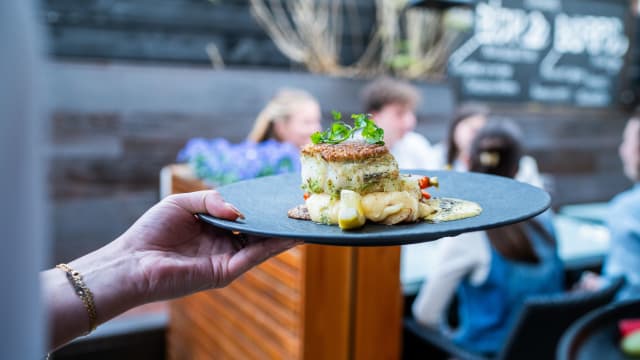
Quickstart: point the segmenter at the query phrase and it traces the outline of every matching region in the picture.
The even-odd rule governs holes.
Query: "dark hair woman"
[[[563,273],[562,264],[557,254],[555,237],[549,212],[528,221],[483,232],[470,233],[443,240],[439,248],[434,269],[420,291],[412,307],[413,313],[417,320],[427,326],[449,325],[444,322],[447,305],[457,291],[460,326],[450,334],[454,342],[472,352],[491,355],[499,351],[521,306],[528,296],[554,293],[563,290]],[[469,160],[470,170],[512,178],[517,172],[522,150],[515,125],[502,122],[484,126],[471,143]]]

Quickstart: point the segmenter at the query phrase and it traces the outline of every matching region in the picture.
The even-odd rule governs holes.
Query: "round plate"
[[[635,301],[620,302],[593,311],[583,317],[570,327],[562,338],[559,346],[558,359],[565,360],[599,360],[603,359],[612,360],[629,360],[638,358],[623,353],[620,347],[621,336],[618,329],[618,321],[629,318],[640,318],[640,301]]]
[[[234,204],[247,218],[243,220],[229,221],[202,214],[199,215],[202,220],[219,227],[244,233],[272,237],[300,239],[309,243],[356,246],[398,245],[431,241],[444,237],[518,222],[539,214],[550,206],[550,197],[545,191],[527,184],[503,177],[482,174],[445,171],[404,170],[403,173],[438,176],[440,184],[440,189],[428,188],[433,197],[450,197],[477,202],[483,209],[482,213],[475,217],[447,222],[435,223],[421,222],[388,226],[369,222],[363,227],[356,230],[344,231],[337,226],[322,225],[309,221],[292,219],[287,216],[287,210],[303,203],[303,192],[300,187],[301,179],[299,174],[288,174],[258,178],[223,186],[217,189],[227,202]]]

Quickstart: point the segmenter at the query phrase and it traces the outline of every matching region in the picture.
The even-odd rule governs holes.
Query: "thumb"
[[[238,218],[244,218],[244,216],[236,207],[229,203],[225,202],[221,195],[216,190],[204,190],[195,192],[176,194],[168,197],[167,201],[183,209],[191,214],[204,213],[209,214],[215,217],[231,220],[235,220]]]

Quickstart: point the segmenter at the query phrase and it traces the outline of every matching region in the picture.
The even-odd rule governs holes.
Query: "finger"
[[[231,220],[235,220],[238,218],[244,218],[244,216],[236,207],[229,203],[225,202],[221,195],[216,190],[204,190],[195,192],[178,194],[168,197],[166,200],[172,202],[178,206],[191,214],[202,213],[206,213],[218,218],[221,218]]]
[[[233,279],[255,266],[272,257],[301,243],[301,241],[293,239],[261,238],[255,237],[250,237],[246,246],[235,254],[230,260],[229,265],[229,276]]]

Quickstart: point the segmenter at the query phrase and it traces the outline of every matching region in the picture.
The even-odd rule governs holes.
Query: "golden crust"
[[[332,162],[339,161],[357,161],[379,157],[389,154],[389,151],[387,147],[383,145],[370,144],[358,142],[345,142],[347,143],[333,144],[309,144],[302,148],[301,153],[307,156],[313,156],[318,154],[326,161]]]

